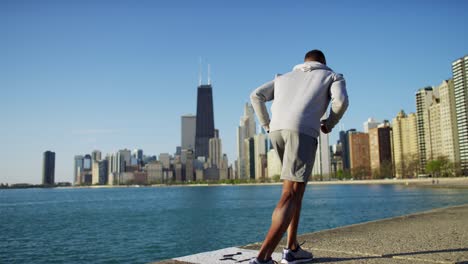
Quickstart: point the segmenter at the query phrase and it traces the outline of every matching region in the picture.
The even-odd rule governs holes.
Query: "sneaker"
[[[283,253],[281,263],[284,264],[292,264],[303,263],[311,261],[313,258],[313,254],[310,252],[304,250],[298,245],[295,251],[294,251],[290,249],[283,249]]]
[[[268,261],[262,262],[256,258],[252,258],[249,263],[250,264],[278,264],[277,262],[270,258]]]

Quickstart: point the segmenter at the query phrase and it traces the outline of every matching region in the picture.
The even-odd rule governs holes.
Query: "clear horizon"
[[[290,71],[295,64],[301,63],[306,51],[317,48],[324,51],[330,67],[346,77],[351,106],[342,121],[332,133],[330,144],[336,143],[339,128],[362,130],[362,124],[370,117],[391,120],[402,108],[406,113],[415,112],[415,92],[422,87],[439,85],[443,80],[451,78],[451,62],[468,54],[467,1],[360,1],[351,3],[346,1],[298,1],[286,4],[278,1],[238,1],[234,3],[174,1],[164,3],[151,1],[0,1],[0,81],[0,116],[3,122],[0,132],[0,143],[7,148],[0,155],[0,183],[41,183],[42,153],[48,149],[56,152],[56,182],[73,181],[73,155],[90,153],[96,148],[104,154],[122,149],[143,148],[145,155],[173,154],[180,143],[180,117],[185,114],[195,114],[199,69],[199,57],[203,58],[204,83],[206,80],[206,66],[210,63],[214,104],[215,126],[220,132],[223,148],[231,164],[236,158],[236,128],[251,91],[277,74]]]

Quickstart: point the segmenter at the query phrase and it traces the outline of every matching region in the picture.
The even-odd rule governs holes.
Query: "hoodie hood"
[[[298,71],[309,72],[313,70],[319,69],[332,71],[330,68],[323,64],[319,62],[313,61],[309,61],[301,64],[296,65],[293,69],[294,71]]]

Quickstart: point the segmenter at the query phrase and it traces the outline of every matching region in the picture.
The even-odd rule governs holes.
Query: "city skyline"
[[[232,163],[236,157],[236,127],[249,93],[260,84],[273,78],[276,73],[289,71],[302,57],[307,50],[320,47],[325,53],[332,68],[344,75],[348,82],[350,98],[350,110],[343,119],[344,129],[361,128],[362,122],[371,116],[379,120],[392,119],[402,108],[408,113],[415,112],[414,93],[423,86],[434,86],[451,77],[451,63],[467,54],[468,36],[459,33],[468,20],[463,11],[466,3],[434,1],[403,3],[382,7],[372,3],[351,5],[332,3],[336,10],[331,26],[343,31],[339,38],[323,29],[317,30],[323,37],[315,40],[313,34],[302,34],[309,29],[291,17],[306,17],[307,10],[325,8],[324,4],[316,3],[312,5],[302,2],[289,8],[270,7],[270,13],[260,9],[262,5],[239,4],[233,11],[215,4],[205,10],[192,6],[178,10],[169,4],[163,7],[146,3],[130,8],[122,3],[114,5],[105,17],[109,23],[99,18],[106,3],[84,4],[74,3],[71,7],[61,3],[44,1],[39,4],[26,1],[24,5],[4,0],[1,4],[0,30],[8,39],[0,44],[0,53],[5,60],[0,61],[0,86],[5,93],[0,100],[5,129],[0,132],[1,144],[6,147],[0,158],[0,182],[16,183],[21,182],[40,183],[41,153],[48,149],[56,152],[56,181],[73,181],[73,155],[99,149],[105,154],[126,148],[140,148],[153,155],[175,152],[180,140],[180,115],[195,112],[198,59],[200,55],[212,65],[215,123],[223,138],[223,149]],[[193,21],[194,27],[209,30],[190,33],[182,23],[165,24],[175,13],[184,21]],[[285,33],[285,39],[272,43],[267,48],[258,37],[267,38],[294,25],[298,26]],[[408,10],[394,26],[394,13],[400,10]],[[339,129],[334,129],[329,142],[336,142]],[[379,18],[367,13],[373,8],[378,8]],[[122,17],[131,18],[128,25],[117,21]],[[289,39],[303,39],[300,44],[291,45]],[[81,38],[96,39],[88,44],[79,42]],[[197,15],[204,12],[211,14],[210,20]],[[380,26],[363,25],[375,19]],[[251,30],[233,23],[249,23]],[[219,26],[214,26],[212,19],[222,19]],[[239,14],[246,18],[243,22],[236,21]],[[94,21],[95,29],[85,29]],[[152,12],[143,10],[149,5]],[[432,19],[421,21],[429,15]],[[344,43],[336,43],[343,37]],[[111,30],[114,26],[122,31]]]

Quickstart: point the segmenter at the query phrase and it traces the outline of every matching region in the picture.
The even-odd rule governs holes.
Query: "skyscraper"
[[[325,134],[321,132],[318,138],[317,137],[318,143],[317,148],[315,156],[314,165],[312,171],[312,176],[320,177],[320,180],[330,177],[331,169],[330,149],[329,146],[329,134]]]
[[[74,184],[80,184],[81,180],[81,176],[80,174],[83,169],[84,161],[84,157],[81,155],[76,155],[74,158]]]
[[[346,131],[340,131],[339,135],[341,144],[342,144],[342,154],[343,166],[343,170],[350,170],[351,166],[350,163],[349,144],[349,134],[356,131],[356,129],[351,129]]]
[[[393,158],[395,166],[395,174],[397,178],[413,177],[417,174],[420,162],[419,157],[418,137],[417,122],[417,117],[415,113],[411,113],[407,115],[402,109],[392,121]]]
[[[49,151],[47,151],[43,153],[43,167],[42,184],[45,185],[53,185],[55,182],[55,152]]]
[[[462,174],[467,177],[468,173],[468,73],[467,69],[468,65],[468,54],[452,63],[452,68],[454,87],[455,110],[458,134],[459,150],[460,163]]]
[[[220,138],[219,137],[219,129],[218,131],[216,128],[214,137],[209,139],[209,156],[208,160],[211,166],[211,167],[220,168],[222,156],[222,143]]]
[[[181,145],[182,149],[190,149],[194,150],[195,148],[196,125],[196,116],[194,115],[186,114],[188,115],[183,115],[181,118]]]
[[[459,162],[458,143],[458,138],[456,117],[455,108],[454,89],[453,80],[452,79],[448,80],[444,80],[439,86],[440,106],[440,130],[441,146],[443,155],[447,157],[451,162]]]
[[[244,114],[240,119],[240,123],[237,129],[237,152],[238,158],[236,170],[237,170],[237,176],[241,179],[247,179],[246,162],[246,154],[244,140],[254,136],[256,133],[256,129],[254,111],[252,106],[249,102],[244,105]]]
[[[373,177],[378,176],[381,178],[386,177],[392,177],[392,163],[391,140],[391,127],[387,121],[377,127],[369,129],[369,139],[370,161],[370,165],[372,172]]]
[[[258,180],[264,180],[268,177],[267,172],[267,155],[266,157],[267,151],[267,138],[266,134],[262,133],[260,133],[254,136],[254,155],[255,162],[254,160],[255,172],[255,179]]]
[[[418,140],[419,155],[420,165],[420,173],[424,173],[427,161],[433,159],[432,154],[432,148],[430,138],[430,129],[429,108],[432,103],[433,99],[435,95],[434,91],[432,87],[424,87],[426,88],[419,89],[416,93],[417,124]]]
[[[197,98],[196,130],[195,139],[195,156],[208,158],[209,152],[209,139],[214,137],[214,117],[213,102],[212,87],[210,83],[206,85],[201,85],[198,87]]]
[[[369,143],[369,134],[360,132],[351,132],[349,135],[349,142],[350,162],[352,174],[354,178],[367,178],[367,176],[370,176],[370,166]]]
[[[102,154],[101,151],[97,150],[94,150],[91,155],[92,157],[92,161],[100,161],[101,159]]]

